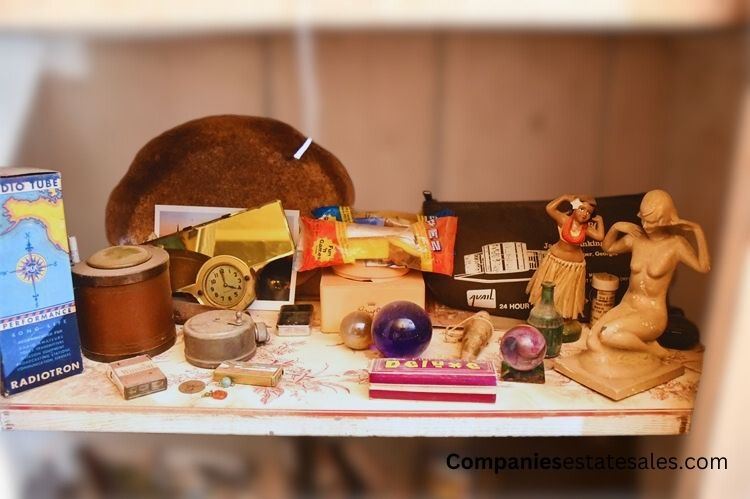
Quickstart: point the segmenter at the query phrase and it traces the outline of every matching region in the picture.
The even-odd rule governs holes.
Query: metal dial
[[[202,288],[207,300],[222,308],[233,308],[243,300],[248,283],[241,269],[231,264],[220,264],[211,268],[205,276]]]

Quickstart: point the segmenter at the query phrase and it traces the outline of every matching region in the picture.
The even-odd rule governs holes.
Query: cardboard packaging
[[[379,358],[372,361],[369,368],[369,398],[440,401],[496,403],[497,376],[493,363],[486,361],[465,361],[457,359],[411,359]]]
[[[402,300],[413,302],[423,308],[425,307],[425,286],[421,271],[412,270],[402,277],[387,280],[373,281],[360,281],[348,279],[335,275],[331,270],[325,270],[321,278],[320,291],[321,315],[321,331],[325,333],[336,333],[344,316],[356,310],[361,310],[374,313],[383,306],[393,301]]]
[[[162,391],[167,390],[167,380],[164,374],[153,362],[146,354],[110,363],[108,367],[107,376],[111,380],[125,400],[129,400],[135,398]]]
[[[68,239],[65,223],[60,173],[54,171],[23,168],[0,168],[0,360],[2,364],[0,379],[2,394],[6,396],[68,377],[81,372],[83,368],[70,267]]]

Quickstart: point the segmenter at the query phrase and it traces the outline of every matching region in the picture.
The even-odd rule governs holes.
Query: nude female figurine
[[[642,227],[626,222],[615,223],[604,237],[602,248],[613,255],[632,251],[630,284],[621,302],[598,320],[588,336],[587,344],[589,351],[602,353],[623,352],[634,352],[650,354],[660,359],[667,356],[667,351],[656,342],[667,325],[667,312],[666,295],[675,270],[680,262],[701,273],[710,271],[710,260],[706,239],[702,228],[696,223],[680,219],[670,195],[662,190],[654,190],[647,193],[642,200],[638,216],[641,220]],[[686,238],[679,234],[680,230],[693,232],[697,245],[697,254]]]

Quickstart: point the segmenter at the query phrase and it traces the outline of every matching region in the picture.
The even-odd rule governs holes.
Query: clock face
[[[242,301],[246,293],[248,282],[240,269],[232,265],[226,264],[220,264],[210,269],[204,280],[204,296],[216,306],[224,308],[230,308],[235,306]]]

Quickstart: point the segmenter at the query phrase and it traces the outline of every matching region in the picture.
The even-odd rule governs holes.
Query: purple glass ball
[[[386,357],[396,357],[411,358],[419,356],[429,345],[432,335],[432,323],[427,313],[419,306],[409,301],[395,301],[384,306],[375,315],[372,326],[373,340],[378,350]]]
[[[519,371],[528,371],[533,369],[543,362],[547,347],[543,334],[536,328],[527,324],[514,327],[508,330],[501,339],[500,350],[504,361],[513,368]]]

